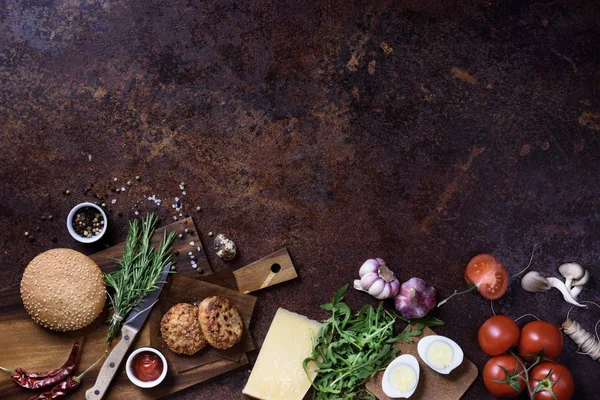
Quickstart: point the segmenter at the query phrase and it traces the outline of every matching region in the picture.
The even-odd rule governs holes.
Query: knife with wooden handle
[[[103,364],[93,387],[86,391],[86,400],[99,400],[103,398],[107,391],[129,349],[132,345],[136,336],[143,326],[159,296],[166,282],[169,271],[171,267],[171,262],[164,267],[156,284],[156,289],[144,297],[143,301],[127,316],[127,321],[123,326],[121,330],[121,339],[112,350]]]

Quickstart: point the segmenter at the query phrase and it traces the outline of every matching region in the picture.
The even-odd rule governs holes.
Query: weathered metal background
[[[209,231],[229,233],[242,253],[232,267],[244,265],[286,245],[294,256],[301,279],[261,293],[252,334],[260,346],[278,306],[321,319],[328,317],[317,305],[327,301],[335,289],[353,280],[363,259],[378,256],[384,258],[404,281],[416,274],[432,283],[443,298],[464,285],[462,273],[470,258],[480,252],[494,252],[512,274],[526,266],[533,246],[538,245],[531,268],[553,276],[563,261],[578,261],[594,273],[581,298],[598,301],[600,268],[600,95],[600,8],[596,1],[296,1],[6,1],[0,3],[0,244],[0,287],[17,284],[29,259],[51,247],[72,247],[90,254],[95,248],[74,243],[65,229],[65,218],[72,205],[87,199],[108,203],[110,230],[106,243],[122,241],[134,212],[157,211],[165,223],[178,215],[171,207],[175,196],[182,197],[185,212],[194,216],[207,244]],[[437,332],[454,338],[481,370],[486,360],[475,341],[479,325],[491,315],[490,303],[473,293],[449,302],[436,314],[448,324]],[[535,295],[523,292],[515,278],[504,298],[495,303],[496,312],[516,317],[528,312],[560,324],[569,308],[557,291]],[[170,397],[180,399],[239,399],[250,368],[244,368]],[[575,373],[577,399],[592,399],[597,393],[598,363],[575,353],[575,346],[567,339],[562,361]],[[466,395],[468,399],[489,398],[480,377]],[[591,331],[600,311],[593,310],[575,315]],[[353,291],[347,300],[355,309],[371,298]],[[146,199],[153,194],[164,201],[161,207]],[[217,268],[224,264],[210,252],[210,260]],[[30,243],[23,232],[28,231],[36,238]],[[124,194],[110,191],[125,185]],[[142,179],[125,186],[136,174]],[[186,196],[178,186],[186,181]]]

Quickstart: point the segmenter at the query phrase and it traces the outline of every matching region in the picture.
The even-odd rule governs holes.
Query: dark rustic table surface
[[[291,250],[300,278],[260,293],[251,334],[261,346],[277,306],[320,320],[329,316],[317,306],[327,301],[335,289],[354,279],[363,260],[382,256],[402,280],[418,275],[436,286],[440,299],[465,286],[462,275],[470,258],[481,252],[493,252],[513,275],[525,267],[535,244],[532,269],[558,277],[557,266],[566,261],[578,261],[593,273],[580,298],[598,301],[600,263],[600,8],[597,1],[308,1],[288,0],[224,1],[89,1],[3,1],[0,5],[0,244],[0,287],[18,284],[27,262],[40,252],[53,247],[71,247],[89,254],[105,245],[122,241],[135,212],[157,211],[164,225],[179,215],[170,205],[180,196],[184,214],[193,215],[207,245],[209,231],[226,233],[236,241],[241,254],[230,266],[236,269],[286,245]],[[434,314],[447,323],[436,331],[455,339],[481,371],[486,359],[476,343],[477,329],[492,314],[489,301],[471,293],[452,300]],[[514,278],[505,296],[494,304],[496,312],[515,317],[530,313],[560,325],[569,308],[558,291],[542,294],[525,293]],[[107,203],[110,231],[104,242],[90,247],[78,244],[66,233],[65,218],[72,205],[87,200]],[[599,366],[567,339],[561,360],[573,371],[576,383],[575,399],[597,398]],[[169,397],[175,399],[239,399],[250,368],[243,368]],[[466,399],[490,399],[480,377],[465,395]],[[600,311],[578,311],[575,318],[591,331]],[[347,298],[354,310],[373,299],[353,291]],[[208,259],[216,269],[226,265],[211,252]],[[147,198],[153,195],[163,200],[160,206]]]

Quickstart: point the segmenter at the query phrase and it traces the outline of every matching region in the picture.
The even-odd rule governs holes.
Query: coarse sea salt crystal
[[[188,194],[186,193],[188,192],[184,191],[183,190],[182,195],[186,196]]]
[[[176,220],[177,220],[177,216],[173,216],[173,219]]]
[[[197,247],[197,251],[200,251],[198,252],[202,251],[201,247]]]
[[[188,252],[188,255],[192,256],[194,254],[191,252],[192,251]]]
[[[115,204],[117,201],[117,199],[112,199],[111,202],[111,204]]]
[[[136,216],[140,214],[138,213],[140,212],[136,211],[134,213]]]
[[[117,182],[119,180],[117,179],[119,178],[115,177],[113,178],[114,182]]]
[[[124,188],[123,186],[121,189],[122,192],[125,192],[126,190],[125,186]]]
[[[197,265],[196,264],[192,264],[192,268],[196,269],[197,267]]]
[[[183,191],[184,187],[183,185],[179,185],[181,191],[182,189]]]
[[[195,243],[196,242],[192,241],[188,244],[193,247],[195,244]]]

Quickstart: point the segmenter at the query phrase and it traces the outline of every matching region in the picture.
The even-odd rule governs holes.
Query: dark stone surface
[[[301,279],[260,293],[252,335],[260,346],[278,306],[322,320],[328,315],[317,306],[327,301],[335,289],[354,279],[363,260],[377,256],[385,258],[403,281],[417,274],[435,285],[441,298],[464,286],[462,275],[469,258],[480,252],[493,252],[513,275],[526,265],[534,244],[539,245],[531,268],[552,276],[561,262],[576,260],[592,271],[592,280],[580,297],[598,301],[600,210],[600,74],[599,70],[600,8],[596,1],[376,1],[249,1],[5,1],[0,4],[0,203],[0,287],[17,284],[29,259],[51,247],[72,247],[91,254],[97,247],[77,245],[65,230],[65,218],[71,206],[99,194],[109,204],[110,244],[123,240],[134,211],[158,211],[165,223],[173,219],[173,197],[183,197],[185,211],[194,216],[207,244],[209,231],[225,232],[236,241],[241,255],[231,266],[240,267],[285,245],[292,251]],[[454,338],[481,370],[486,360],[475,341],[479,325],[491,315],[490,303],[474,293],[453,300],[435,314],[448,323],[436,332]],[[496,312],[516,317],[529,312],[559,325],[569,308],[557,291],[536,295],[523,292],[517,279],[512,280],[507,294],[495,304]],[[239,399],[250,368],[244,368],[170,397],[181,399]],[[576,347],[566,338],[562,361],[575,373],[577,400],[596,397],[598,363],[575,353]],[[576,312],[575,318],[592,330],[599,311]],[[489,398],[480,377],[464,398]],[[371,298],[352,291],[347,302],[356,309]],[[165,201],[160,208],[145,198],[153,193]],[[187,196],[180,196],[179,182],[186,181]],[[143,178],[128,188],[124,183],[137,175]],[[123,185],[129,190],[119,194],[106,192]],[[211,263],[217,268],[224,264],[210,253]],[[25,230],[36,238],[31,244],[24,236]],[[40,219],[52,213],[52,221]]]

